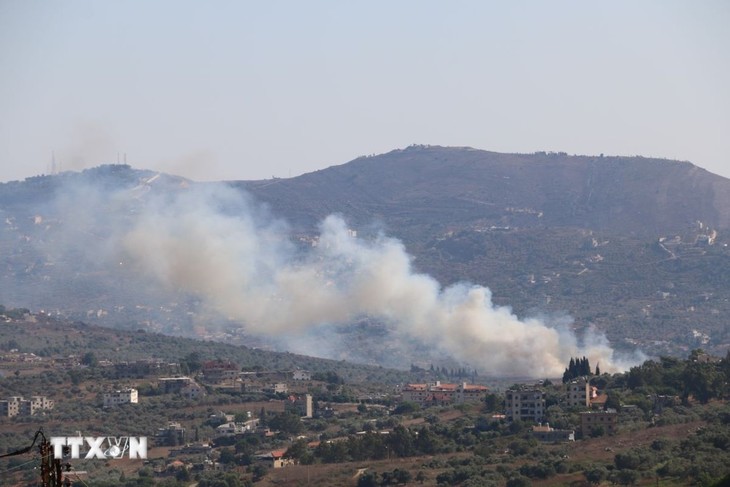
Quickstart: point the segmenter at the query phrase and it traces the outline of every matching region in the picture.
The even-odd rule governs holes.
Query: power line
[[[27,462],[11,467],[3,471],[0,471],[0,475],[2,475],[7,473],[13,470],[18,469],[24,466],[29,464],[34,463],[38,460],[34,459]]]

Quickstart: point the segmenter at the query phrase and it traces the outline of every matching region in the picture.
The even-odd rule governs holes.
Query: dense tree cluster
[[[685,403],[692,397],[704,404],[708,403],[712,399],[727,398],[730,393],[728,386],[730,379],[730,351],[723,360],[713,360],[698,348],[692,352],[688,360],[682,360],[671,357],[663,357],[658,361],[648,361],[640,366],[631,368],[625,376],[627,387],[632,390],[663,395],[675,395],[681,397]]]
[[[568,367],[566,368],[562,379],[563,383],[566,383],[573,379],[580,377],[590,376],[592,374],[589,361],[585,356],[581,358],[571,358]]]

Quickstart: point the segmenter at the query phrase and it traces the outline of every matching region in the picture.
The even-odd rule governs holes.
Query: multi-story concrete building
[[[614,409],[609,409],[604,411],[590,411],[580,413],[581,423],[581,432],[584,438],[601,434],[607,434],[611,435],[617,432],[618,418],[618,412]]]
[[[543,421],[545,414],[545,395],[544,391],[533,388],[522,388],[524,389],[510,390],[506,391],[505,395],[506,415],[510,421],[518,420],[539,422]]]
[[[138,390],[133,388],[126,388],[128,389],[114,391],[103,394],[103,407],[106,408],[115,407],[122,404],[138,404]]]
[[[217,360],[202,363],[202,370],[205,383],[214,384],[233,384],[239,377],[240,370],[237,364],[230,361]]]
[[[450,404],[475,403],[482,401],[488,390],[486,386],[463,383],[459,384],[443,384],[439,381],[427,384],[408,384],[404,386],[401,392],[403,401],[413,402],[418,404],[423,407]]]
[[[567,407],[589,407],[592,396],[592,389],[588,380],[584,377],[580,377],[569,382],[566,387],[566,394],[565,398]]]
[[[185,445],[185,428],[180,425],[182,424],[175,422],[170,422],[166,427],[158,429],[155,435],[155,444],[158,446],[170,446]]]
[[[292,375],[292,379],[296,381],[307,381],[311,380],[311,373],[305,370],[298,369],[294,371]]]
[[[54,405],[54,401],[48,399],[44,396],[32,396],[29,400],[19,396],[14,396],[0,402],[0,416],[8,417],[21,416],[29,416],[34,415],[40,411],[53,409]]]
[[[188,377],[164,377],[158,379],[158,383],[160,388],[164,394],[176,393],[180,393],[186,387],[192,385],[199,387],[197,383],[192,378]]]

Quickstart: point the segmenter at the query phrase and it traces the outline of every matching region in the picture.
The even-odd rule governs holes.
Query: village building
[[[532,436],[539,441],[549,443],[557,443],[575,441],[575,430],[562,430],[553,428],[547,423],[543,425],[542,424],[533,426],[532,431]]]
[[[261,454],[255,456],[256,460],[262,462],[271,468],[281,468],[288,465],[293,465],[296,463],[294,459],[284,457],[286,450],[282,449],[283,450],[276,450]]]
[[[515,390],[508,390],[505,394],[506,416],[511,421],[519,420],[526,421],[540,422],[545,418],[546,398],[543,390],[532,388],[523,388]]]
[[[175,422],[170,422],[166,427],[160,428],[157,431],[155,435],[155,444],[158,446],[170,446],[185,445],[185,428],[180,425],[182,424]]]
[[[591,404],[591,400],[597,396],[597,389],[591,386],[588,379],[585,377],[580,377],[570,381],[566,386],[566,391],[565,402],[567,407],[575,407],[588,408]]]
[[[618,414],[615,409],[609,409],[605,411],[590,411],[580,413],[581,423],[581,433],[584,437],[588,437],[605,434],[611,435],[617,432]]]
[[[488,392],[488,388],[484,386],[464,383],[458,384],[451,384],[447,383],[443,384],[439,381],[426,384],[406,384],[401,391],[402,401],[413,402],[423,407],[453,404],[477,403],[483,400]]]
[[[54,401],[50,400],[45,396],[32,396],[31,399],[26,399],[20,396],[13,396],[5,400],[0,400],[0,416],[4,417],[27,416],[32,416],[43,410],[51,410],[54,406]]]
[[[186,384],[179,390],[179,394],[185,398],[194,400],[205,395],[205,389],[194,381]]]
[[[180,373],[180,365],[177,363],[170,363],[160,359],[143,359],[130,362],[125,361],[113,364],[115,376],[118,378],[139,378],[153,375],[171,375]]]
[[[138,404],[138,390],[133,388],[128,388],[126,389],[109,392],[103,394],[103,407],[108,408],[115,407],[122,404]]]
[[[311,374],[310,372],[305,370],[298,369],[292,372],[292,379],[296,381],[310,381],[311,379]]]
[[[202,364],[202,370],[205,383],[214,384],[226,384],[231,385],[239,378],[239,366],[230,361],[217,360],[215,361],[207,361]]]
[[[278,382],[269,384],[265,389],[264,387],[264,392],[267,392],[277,394],[286,394],[288,391],[288,387],[286,383]]]
[[[167,394],[172,394],[177,393],[189,399],[195,399],[205,395],[205,389],[190,377],[164,377],[158,379],[158,385],[162,393]]]

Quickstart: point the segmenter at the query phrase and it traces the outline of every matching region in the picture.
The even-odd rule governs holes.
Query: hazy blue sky
[[[0,0],[0,182],[48,172],[52,150],[63,169],[79,169],[117,160],[117,153],[125,153],[131,166],[165,171],[199,180],[287,177],[346,162],[360,155],[385,152],[412,144],[457,145],[504,152],[563,151],[573,154],[645,155],[686,160],[730,178],[730,3],[726,1],[440,1],[182,1]]]

